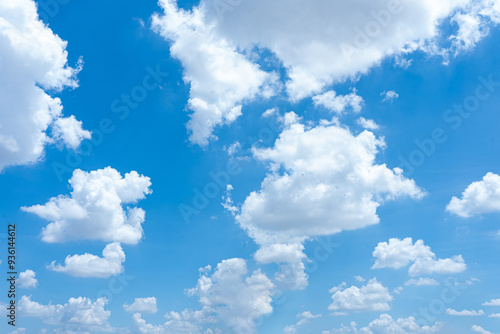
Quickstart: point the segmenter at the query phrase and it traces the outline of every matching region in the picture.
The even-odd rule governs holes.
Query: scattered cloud
[[[92,240],[113,241],[129,244],[137,244],[143,236],[142,224],[145,219],[145,212],[141,208],[133,207],[123,207],[124,205],[135,203],[153,192],[149,189],[151,185],[150,179],[133,171],[122,177],[120,173],[111,167],[107,167],[96,171],[86,172],[76,168],[69,183],[73,190],[70,195],[62,195],[51,198],[46,204],[20,208],[24,211],[36,214],[43,219],[51,221],[42,231],[42,240],[51,243],[82,239]]]
[[[16,282],[20,288],[35,288],[38,284],[38,280],[35,278],[36,274],[33,270],[26,270],[26,271],[19,273],[19,277]]]
[[[373,253],[373,257],[375,258],[375,262],[371,269],[391,268],[398,269],[407,266],[412,263],[408,271],[410,276],[420,276],[434,274],[448,274],[461,272],[466,269],[466,265],[461,255],[454,256],[450,258],[442,259],[438,259],[428,246],[424,245],[423,240],[418,240],[413,244],[412,238],[406,238],[402,240],[395,238],[391,238],[388,242],[380,242],[376,247]]]
[[[77,277],[87,277],[106,278],[111,276],[120,274],[123,270],[123,264],[125,260],[125,255],[120,244],[115,242],[107,245],[102,252],[103,257],[99,257],[88,253],[81,255],[74,255],[65,257],[64,265],[56,264],[54,260],[48,267],[49,270],[65,273]]]
[[[486,330],[480,326],[478,325],[473,325],[471,328],[472,331],[475,332],[482,334],[494,334],[491,332]]]
[[[453,316],[482,316],[484,315],[484,311],[482,310],[477,311],[473,310],[465,310],[459,311],[452,309],[448,308],[447,310],[446,308],[446,314]]]
[[[383,97],[382,102],[391,102],[391,103],[395,100],[399,98],[399,93],[398,95],[395,91],[389,90],[391,91],[384,91],[379,95]]]
[[[493,299],[487,302],[485,302],[481,305],[486,306],[496,306],[494,307],[500,306],[500,299]]]
[[[496,212],[500,212],[500,176],[490,172],[485,175],[481,181],[477,181],[470,184],[462,194],[462,198],[453,197],[448,205],[445,209],[449,212],[465,218],[471,217],[477,215]]]
[[[357,95],[357,90],[352,88],[351,93],[344,95],[337,95],[335,91],[329,91],[319,95],[312,97],[313,102],[316,107],[321,106],[332,112],[339,114],[343,113],[347,108],[351,108],[354,113],[358,113],[361,111],[364,101],[361,97]]]
[[[357,121],[357,124],[366,129],[371,130],[376,130],[380,128],[380,127],[374,120],[370,119],[365,119],[364,117],[360,117]]]
[[[345,283],[337,287],[332,288],[329,292],[333,293],[332,297],[333,303],[327,308],[331,311],[338,312],[349,312],[353,311],[358,312],[381,311],[386,311],[390,309],[389,303],[394,299],[389,293],[388,289],[378,282],[376,278],[373,278],[368,281],[366,285],[360,288],[353,286],[345,289]]]
[[[126,304],[122,305],[125,311],[130,313],[153,314],[157,312],[157,301],[155,297],[149,297],[147,298],[135,298],[134,302],[130,305]]]
[[[442,329],[442,324],[437,322],[431,326],[423,326],[419,325],[416,319],[412,317],[393,319],[389,314],[383,314],[378,318],[373,321],[366,327],[358,329],[356,322],[351,322],[349,326],[342,325],[341,328],[328,331],[323,331],[322,334],[330,334],[341,333],[346,334],[348,333],[357,334],[419,334],[440,333]]]
[[[296,333],[298,328],[303,325],[310,322],[313,318],[314,319],[318,318],[322,316],[321,314],[315,315],[310,312],[310,311],[307,311],[297,314],[297,318],[299,318],[299,319],[296,324],[286,326],[283,330],[285,334],[292,334]]]

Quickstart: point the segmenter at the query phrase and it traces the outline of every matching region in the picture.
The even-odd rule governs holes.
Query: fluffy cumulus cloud
[[[18,1],[3,1],[0,5],[0,52],[2,56],[0,67],[0,101],[2,101],[0,108],[0,171],[7,166],[34,163],[43,158],[45,145],[58,141],[72,148],[77,147],[83,139],[90,138],[90,132],[83,130],[81,122],[77,121],[74,116],[63,117],[61,99],[49,95],[48,91],[60,91],[66,87],[77,88],[76,75],[80,69],[68,66],[66,47],[68,43],[60,38],[38,18],[36,3],[31,0],[20,0]]]
[[[329,91],[324,93],[320,95],[314,96],[312,99],[315,106],[320,106],[332,112],[339,114],[343,113],[347,108],[351,108],[353,112],[358,113],[361,111],[364,101],[361,97],[357,95],[357,91],[353,88],[352,92],[346,95],[337,95],[335,91]]]
[[[370,119],[365,119],[364,117],[360,117],[357,121],[357,124],[366,129],[371,130],[375,130],[379,129],[379,126],[374,120]]]
[[[33,270],[26,270],[26,271],[19,273],[19,277],[16,282],[20,288],[35,288],[38,284],[38,280],[35,278],[36,274]]]
[[[353,286],[346,288],[346,284],[344,283],[337,287],[332,288],[329,292],[333,293],[332,298],[333,302],[329,305],[328,309],[334,312],[335,315],[342,315],[348,312],[354,311],[357,312],[382,311],[386,311],[390,309],[389,303],[394,299],[386,288],[375,278],[368,280],[367,284],[361,287]]]
[[[133,313],[139,313],[143,314],[148,313],[156,313],[157,311],[157,301],[155,297],[150,297],[146,298],[135,298],[134,302],[130,305],[126,304],[123,305],[123,307],[126,312]]]
[[[462,194],[462,198],[453,197],[446,208],[447,211],[465,218],[487,213],[500,212],[500,176],[490,172],[485,175],[481,181],[474,182],[468,186]]]
[[[154,15],[152,23],[154,29],[171,43],[171,55],[180,60],[184,68],[184,81],[190,84],[190,96],[187,107],[192,111],[191,118],[187,125],[190,135],[190,141],[200,145],[207,145],[209,140],[214,137],[212,131],[218,125],[231,123],[241,114],[242,102],[251,100],[257,96],[267,97],[274,94],[272,84],[275,79],[275,75],[264,72],[244,55],[236,50],[238,46],[217,34],[213,26],[205,16],[204,6],[196,7],[191,11],[186,11],[178,8],[175,0],[159,0],[164,15]]]
[[[282,263],[283,280],[293,274],[298,281],[295,287],[303,287],[306,276],[302,272],[304,258],[301,243],[308,238],[362,228],[379,222],[377,208],[385,201],[404,196],[419,198],[423,196],[423,191],[417,187],[414,181],[405,178],[400,168],[390,169],[384,164],[376,164],[376,157],[379,150],[385,147],[385,142],[367,130],[355,136],[346,128],[333,124],[326,124],[308,128],[302,124],[293,112],[285,114],[284,119],[285,128],[272,148],[253,148],[253,155],[259,160],[269,162],[269,172],[263,181],[260,190],[250,193],[241,206],[241,210],[236,217],[237,221],[255,240],[262,248],[256,254],[256,259],[262,263]]]
[[[354,321],[348,326],[342,326],[341,328],[328,331],[323,331],[322,334],[348,333],[355,334],[417,334],[440,333],[442,328],[442,324],[436,323],[432,326],[420,326],[414,317],[393,319],[389,314],[382,314],[379,318],[374,320],[366,327],[358,329],[357,325]]]
[[[106,298],[99,298],[94,302],[87,298],[82,297],[76,298],[70,298],[68,302],[64,304],[50,304],[45,305],[31,300],[31,296],[22,296],[19,301],[19,310],[24,317],[33,317],[40,318],[45,324],[57,326],[65,333],[92,332],[111,332],[113,329],[108,322],[111,312],[104,308],[107,302]]]
[[[124,205],[136,203],[152,192],[150,189],[151,183],[149,178],[134,171],[126,173],[124,177],[117,171],[110,167],[94,171],[86,172],[78,169],[74,171],[69,183],[73,189],[70,195],[61,195],[50,199],[46,204],[23,207],[22,210],[33,213],[50,222],[42,231],[42,239],[46,242],[62,242],[79,239],[100,240],[107,242],[120,242],[128,244],[135,244],[139,242],[143,234],[142,224],[145,219],[145,213],[143,209],[131,206],[124,207]],[[80,261],[84,258],[78,257],[72,259]]]
[[[372,269],[389,268],[393,268],[397,269],[407,266],[412,263],[408,271],[410,276],[419,276],[433,274],[448,274],[461,272],[466,269],[466,265],[461,255],[454,256],[450,258],[438,259],[435,254],[431,251],[430,247],[425,245],[423,240],[417,240],[414,244],[411,238],[400,239],[396,238],[391,238],[388,243],[384,242],[379,243],[372,254],[375,259]]]
[[[118,243],[111,243],[105,247],[102,253],[103,257],[98,256],[86,253],[82,255],[67,256],[63,265],[52,262],[47,268],[51,270],[68,274],[72,276],[81,277],[87,277],[106,278],[111,276],[120,274],[123,270],[123,263],[125,260],[125,255],[120,244]]]
[[[459,311],[452,309],[449,308],[445,310],[447,315],[456,316],[482,316],[484,315],[484,311],[482,310],[477,311],[473,310],[465,310]]]

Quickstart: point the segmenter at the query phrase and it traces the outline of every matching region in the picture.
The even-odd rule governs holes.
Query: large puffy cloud
[[[0,108],[0,171],[7,166],[34,163],[43,157],[45,145],[57,141],[75,149],[83,139],[90,138],[90,132],[83,130],[81,123],[72,116],[63,118],[61,100],[50,96],[47,91],[60,91],[66,87],[78,87],[75,77],[79,69],[68,66],[66,47],[68,43],[60,38],[38,18],[36,4],[31,0],[20,0],[18,1],[1,1],[0,6],[0,52],[1,56],[0,67],[0,98],[2,102]]]
[[[123,307],[126,312],[133,313],[142,313],[140,314],[149,313],[156,313],[157,311],[157,301],[155,297],[150,297],[146,298],[135,298],[134,302],[130,305],[126,304],[123,305]]]
[[[389,57],[394,57],[398,64],[410,65],[411,60],[404,59],[417,50],[440,56],[447,62],[451,56],[470,49],[488,34],[488,27],[500,21],[500,7],[497,0],[449,0],[441,1],[359,0],[346,2],[313,0],[238,1],[203,0],[190,11],[178,10],[175,0],[160,0],[165,15],[153,15],[153,28],[172,42],[171,55],[183,62],[185,81],[192,85],[188,107],[194,112],[188,126],[191,141],[206,146],[215,125],[232,122],[241,112],[241,104],[259,95],[268,96],[273,94],[269,83],[275,76],[260,69],[256,64],[266,63],[273,56],[278,60],[276,69],[283,65],[287,73],[286,87],[289,98],[293,101],[323,93],[328,86],[351,78],[355,79]],[[332,102],[335,97],[333,92],[328,92],[326,98]],[[441,29],[444,23],[449,23],[453,29],[447,30]]]
[[[28,296],[22,296],[19,302],[19,309],[22,315],[26,317],[35,317],[39,318],[46,324],[58,326],[64,331],[68,333],[79,332],[112,332],[113,329],[108,322],[111,312],[104,309],[107,302],[106,298],[98,298],[94,303],[89,299],[84,297],[74,298],[70,298],[68,302],[64,304],[52,304],[44,305],[34,301]]]
[[[270,171],[262,182],[260,190],[252,192],[245,200],[235,220],[250,234],[261,247],[254,258],[261,263],[281,263],[279,276],[291,288],[304,288],[308,278],[303,272],[303,263],[302,242],[311,237],[334,234],[346,230],[354,230],[378,223],[377,209],[384,201],[403,196],[418,198],[423,197],[423,191],[417,187],[414,181],[405,178],[400,168],[390,169],[384,164],[377,164],[375,160],[378,152],[385,147],[384,141],[368,131],[355,135],[345,128],[335,124],[324,124],[309,128],[300,123],[294,112],[284,115],[285,128],[276,141],[274,147],[265,149],[254,148],[253,153],[256,158],[270,163]]]
[[[207,145],[209,140],[214,137],[211,133],[216,126],[233,122],[241,113],[242,103],[252,99],[258,95],[267,96],[273,94],[272,89],[269,84],[275,76],[265,72],[236,50],[237,46],[215,33],[214,28],[205,18],[205,12],[202,7],[196,7],[191,11],[186,11],[177,8],[176,0],[160,0],[159,2],[164,11],[164,15],[153,15],[153,28],[165,38],[171,42],[171,55],[180,60],[184,68],[184,81],[190,84],[190,96],[187,107],[193,111],[187,126],[190,133],[190,141],[200,145]]]
[[[145,212],[140,208],[122,206],[136,202],[152,192],[149,188],[151,184],[150,179],[134,171],[126,173],[124,177],[117,171],[110,167],[94,171],[86,172],[78,169],[74,171],[72,177],[69,182],[73,190],[70,195],[62,195],[51,198],[45,205],[36,205],[29,207],[23,207],[22,210],[33,213],[44,219],[51,221],[42,231],[42,239],[46,242],[64,242],[69,240],[84,239],[121,242],[128,244],[137,244],[142,237],[143,231],[141,224],[145,221]]]
[[[456,52],[458,46],[452,45],[448,51],[438,46],[441,32],[440,25],[445,19],[450,19],[458,12],[473,16],[478,12],[483,15],[478,18],[482,23],[490,21],[486,17],[498,17],[498,3],[491,0],[480,1],[477,10],[472,6],[475,2],[470,0],[422,1],[377,0],[373,1],[360,0],[344,2],[314,0],[310,1],[295,0],[291,1],[282,0],[270,2],[263,0],[238,2],[234,5],[222,6],[218,0],[204,0],[202,4],[207,13],[206,17],[212,22],[219,35],[236,43],[239,47],[250,50],[256,46],[270,50],[281,62],[286,69],[289,79],[286,84],[288,93],[292,99],[296,100],[320,92],[324,86],[347,79],[366,72],[385,58],[392,55],[400,55],[417,49],[440,54]],[[468,29],[459,20],[456,25],[455,39],[464,40]]]
[[[55,264],[55,261],[51,263],[48,269],[58,272],[66,273],[72,276],[81,277],[87,277],[106,278],[111,276],[120,274],[123,270],[123,263],[125,260],[125,255],[120,244],[118,243],[111,243],[105,247],[102,253],[103,258],[87,253],[80,255],[67,256],[63,264],[65,265]]]
[[[500,212],[500,176],[490,172],[485,175],[481,181],[474,182],[468,186],[462,194],[462,198],[453,197],[446,208],[446,210],[461,217],[467,218],[476,215],[495,212]]]
[[[344,314],[351,311],[359,312],[378,311],[386,311],[390,309],[390,305],[389,304],[393,299],[387,288],[382,285],[376,278],[373,278],[368,281],[366,285],[360,288],[353,286],[345,289],[345,283],[337,287],[332,288],[329,292],[333,293],[332,298],[333,302],[329,305],[328,309],[335,312],[334,314]]]
[[[446,274],[462,272],[466,269],[466,265],[461,255],[443,259],[438,259],[435,254],[431,251],[430,247],[425,245],[423,240],[417,240],[414,244],[411,238],[406,238],[402,240],[396,238],[392,238],[387,242],[380,242],[376,247],[372,254],[375,259],[372,269],[391,268],[399,269],[412,263],[408,271],[410,276],[421,276],[435,273],[440,274]]]
[[[357,325],[355,322],[351,322],[350,326],[343,326],[339,329],[335,329],[330,331],[323,331],[322,334],[346,333],[359,334],[417,334],[440,333],[442,328],[441,323],[436,323],[432,326],[420,326],[414,317],[393,319],[389,314],[382,314],[379,318],[374,320],[366,327],[357,329]]]

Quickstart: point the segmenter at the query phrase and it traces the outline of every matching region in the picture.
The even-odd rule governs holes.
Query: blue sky
[[[18,315],[16,329],[1,321],[3,333],[499,333],[500,293],[498,289],[500,186],[498,123],[500,96],[499,44],[500,3],[496,1],[445,1],[441,5],[414,1],[303,2],[189,1],[98,2],[21,0],[14,4],[0,0],[0,177],[2,269],[6,277],[7,224],[16,223],[18,281],[16,299]],[[360,30],[368,43],[359,45]],[[355,53],[342,52],[348,44]],[[2,305],[10,302],[3,293]]]

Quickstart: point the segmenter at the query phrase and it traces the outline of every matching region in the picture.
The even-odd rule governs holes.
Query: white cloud
[[[354,311],[358,312],[379,311],[386,311],[390,309],[389,303],[394,299],[389,293],[388,289],[374,278],[368,281],[366,285],[360,288],[353,286],[344,289],[345,283],[338,287],[333,288],[329,291],[334,294],[332,296],[333,303],[329,305],[328,309],[335,312],[343,312]]]
[[[87,277],[106,278],[111,276],[120,274],[123,270],[123,264],[125,260],[125,255],[120,244],[115,242],[107,245],[102,252],[103,258],[87,253],[80,255],[67,256],[65,259],[64,265],[56,264],[54,260],[47,268],[51,270],[68,274],[77,277]]]
[[[459,311],[452,309],[449,308],[445,310],[447,315],[456,316],[482,316],[484,315],[484,311],[482,310],[477,311],[473,310],[465,310]]]
[[[189,141],[203,146],[207,145],[210,139],[216,138],[212,133],[215,127],[224,124],[231,124],[241,113],[242,103],[253,99],[257,96],[268,96],[273,95],[272,81],[276,80],[275,75],[264,72],[244,55],[236,51],[237,47],[230,41],[220,36],[216,33],[212,24],[205,18],[204,6],[196,7],[191,11],[186,11],[178,8],[175,0],[160,0],[159,3],[165,13],[161,16],[155,13],[152,23],[153,29],[160,34],[171,43],[170,54],[180,60],[184,68],[184,81],[190,84],[190,96],[187,107],[193,112],[187,126],[190,133]]]
[[[170,312],[164,315],[167,320],[164,324],[158,325],[153,325],[148,323],[142,318],[140,313],[133,314],[132,319],[132,325],[131,327],[132,333],[143,334],[175,334],[179,333],[194,334],[209,334],[209,331],[202,332],[202,327],[198,324],[211,320],[207,319],[204,311],[198,311],[194,312],[189,310],[185,310],[181,313],[175,312]]]
[[[491,332],[486,330],[480,326],[476,325],[473,325],[471,328],[472,331],[475,332],[483,334],[494,334]]]
[[[486,306],[500,306],[500,299],[493,299],[487,302],[485,302],[481,305]]]
[[[271,3],[264,0],[257,0],[250,2],[240,1],[222,6],[220,0],[204,0],[202,6],[206,21],[211,23],[215,32],[226,40],[233,42],[234,46],[249,51],[254,51],[255,47],[270,50],[285,68],[289,79],[286,83],[287,92],[291,99],[295,101],[321,92],[326,86],[365,74],[372,68],[388,57],[400,59],[419,49],[432,54],[446,55],[455,51],[454,45],[449,45],[450,51],[439,45],[447,42],[448,32],[440,29],[460,9],[467,14],[471,11],[470,0],[422,1],[414,0],[404,2],[379,0],[351,2],[297,1],[276,0]],[[494,7],[491,2],[483,1],[480,7],[484,14],[487,10],[498,16],[498,6]]]
[[[22,207],[23,211],[34,213],[43,219],[51,221],[42,231],[42,239],[46,242],[64,242],[70,240],[84,239],[121,242],[128,244],[137,244],[142,237],[143,233],[141,224],[145,221],[145,212],[141,208],[133,207],[122,207],[126,204],[131,204],[136,202],[152,192],[149,188],[151,183],[149,178],[141,175],[134,171],[127,173],[122,178],[121,173],[110,167],[94,171],[86,172],[78,169],[74,171],[72,178],[68,181],[73,189],[70,195],[62,195],[51,198],[45,205],[36,205],[29,207]]]
[[[34,317],[39,318],[46,324],[58,326],[69,332],[73,331],[76,332],[110,332],[113,330],[107,321],[110,316],[110,311],[103,309],[107,302],[106,298],[98,298],[94,303],[89,299],[84,297],[74,298],[70,298],[68,302],[64,304],[51,304],[45,305],[32,301],[30,296],[22,296],[19,302],[19,310],[24,317]]]
[[[366,129],[371,130],[375,130],[379,129],[380,126],[373,120],[371,119],[365,119],[364,117],[360,117],[357,121],[357,124]]]
[[[408,58],[414,51],[419,50],[447,58],[459,48],[452,42],[448,49],[439,45],[451,35],[439,28],[460,10],[472,16],[471,0],[448,0],[439,2],[412,0],[403,2],[382,0],[353,2],[298,1],[278,0],[271,3],[265,0],[245,1],[234,3],[223,3],[219,0],[204,0],[190,10],[178,9],[176,0],[160,0],[164,15],[153,14],[152,28],[171,43],[170,54],[181,61],[184,69],[184,81],[190,84],[190,96],[187,106],[193,112],[187,126],[193,143],[207,145],[216,126],[233,122],[240,115],[243,104],[260,96],[265,97],[271,96],[279,89],[278,74],[263,71],[257,64],[268,63],[269,58],[286,69],[286,88],[289,98],[294,101],[322,93],[329,86],[350,79],[356,79],[391,56],[401,66],[406,66],[412,62]],[[499,17],[499,6],[485,1],[478,7],[483,16]],[[454,41],[465,40],[466,31],[472,31],[457,16],[453,22],[461,23],[454,37]]]
[[[452,258],[440,259],[436,258],[436,256],[431,250],[429,246],[424,245],[423,240],[418,240],[413,244],[412,238],[406,238],[402,240],[395,238],[391,238],[388,242],[380,242],[376,247],[372,255],[376,259],[372,269],[379,269],[388,267],[398,269],[413,263],[408,270],[409,276],[419,276],[433,274],[446,274],[462,272],[466,269],[466,265],[461,255],[450,257]]]
[[[312,99],[316,107],[321,106],[332,112],[339,114],[343,113],[348,107],[352,109],[353,112],[358,113],[361,111],[364,101],[361,97],[357,95],[356,89],[352,89],[351,93],[344,95],[337,95],[335,91],[329,91],[324,93],[320,95],[314,96]]]
[[[435,280],[431,278],[425,278],[421,277],[417,279],[410,279],[407,281],[405,283],[406,286],[435,286],[440,284]]]
[[[48,95],[49,91],[60,91],[67,87],[74,88],[78,86],[76,76],[80,69],[68,66],[66,48],[68,43],[60,38],[38,18],[36,3],[31,0],[19,0],[17,1],[3,1],[0,5],[0,48],[2,56],[0,83],[0,99],[2,103],[0,107],[0,171],[7,166],[35,163],[43,158],[45,146],[59,139],[68,146],[74,148],[85,138],[90,138],[90,132],[83,130],[81,124],[73,116],[63,118],[61,100]],[[54,131],[54,137],[50,138],[51,127]]]
[[[361,276],[357,275],[353,277],[355,278],[355,280],[359,282],[363,282],[366,280]]]
[[[391,268],[398,269],[404,267],[420,258],[432,257],[435,256],[429,246],[424,245],[423,240],[418,240],[413,244],[412,238],[409,237],[402,240],[395,238],[389,239],[389,242],[379,242],[372,254],[375,259],[375,262],[371,269],[377,269],[389,267]]]
[[[253,148],[253,153],[256,159],[270,162],[270,171],[262,182],[260,190],[252,192],[244,201],[236,220],[265,251],[266,257],[261,256],[261,252],[257,253],[257,260],[266,263],[273,257],[272,262],[291,264],[295,269],[302,270],[304,255],[298,255],[297,250],[302,246],[294,246],[294,252],[283,253],[283,247],[269,247],[274,244],[299,245],[307,238],[338,233],[344,230],[352,230],[379,223],[376,210],[385,201],[404,196],[419,198],[423,196],[423,192],[416,186],[414,181],[403,177],[401,169],[397,168],[391,170],[384,164],[375,164],[377,152],[385,147],[385,143],[367,130],[355,136],[347,129],[335,124],[325,124],[310,128],[298,123],[298,117],[293,113],[287,113],[284,118],[285,128],[275,143],[274,147],[266,149]],[[294,273],[301,281],[290,285],[296,288],[304,287],[306,274],[298,272]],[[293,274],[293,270],[286,271]]]
[[[487,213],[500,212],[500,176],[490,172],[484,176],[482,181],[472,182],[462,194],[462,198],[453,197],[445,210],[464,218]]]
[[[247,276],[248,271],[246,261],[238,258],[225,260],[218,264],[214,272],[211,276],[202,275],[200,278],[196,287],[189,290],[189,295],[196,295],[203,307],[213,310],[217,317],[224,322],[227,327],[236,332],[255,332],[255,323],[261,316],[272,312],[271,297],[274,286],[272,282],[259,270],[254,271],[251,276]]]
[[[330,331],[323,331],[322,334],[348,333],[357,334],[417,334],[440,333],[442,328],[442,324],[436,323],[432,326],[421,326],[417,323],[416,319],[412,317],[404,318],[399,318],[395,321],[389,314],[383,314],[378,318],[373,321],[366,327],[357,329],[357,325],[355,322],[351,322],[350,326],[343,326],[339,329],[335,329]]]
[[[495,313],[488,315],[488,317],[495,318],[500,318],[500,313]]]
[[[322,316],[321,314],[315,315],[310,312],[310,311],[307,311],[297,314],[297,318],[299,318],[299,319],[296,324],[286,326],[283,330],[285,334],[292,334],[296,333],[298,328],[303,325],[310,322],[313,318],[314,319],[318,318]]]
[[[19,273],[19,277],[16,281],[20,288],[35,288],[38,284],[38,280],[35,278],[36,274],[33,270],[26,270],[26,271]]]
[[[134,302],[130,305],[126,304],[123,305],[123,307],[126,312],[133,313],[139,313],[143,314],[148,313],[156,313],[157,311],[157,301],[155,297],[150,297],[146,298],[135,298]]]
[[[450,258],[443,259],[427,258],[418,258],[410,267],[408,272],[410,276],[418,276],[434,274],[447,274],[458,273],[466,270],[466,265],[464,260],[461,255],[457,255]]]
[[[383,96],[382,102],[391,102],[391,103],[395,100],[399,98],[399,94],[398,94],[394,91],[390,90],[392,91],[385,91],[380,94],[382,96]]]

